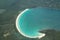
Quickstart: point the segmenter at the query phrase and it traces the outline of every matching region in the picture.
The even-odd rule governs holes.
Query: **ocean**
[[[17,26],[18,28],[22,33],[20,34],[24,35],[23,34],[28,36],[32,38],[36,36],[39,36],[43,34],[39,34],[37,33],[42,33],[38,31],[46,30],[50,29],[49,30],[53,29],[59,31],[60,31],[60,10],[59,9],[47,8],[37,7],[39,8],[33,8],[29,9],[21,15],[19,16],[18,14],[19,18],[17,17],[18,18],[17,22]]]

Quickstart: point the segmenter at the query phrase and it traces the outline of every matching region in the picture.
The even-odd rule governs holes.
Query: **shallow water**
[[[39,32],[40,31],[50,29],[60,30],[60,10],[56,9],[48,8],[33,8],[31,9],[30,9],[21,15],[19,19],[18,18],[18,23],[19,27],[18,27],[23,34],[24,32],[24,34],[29,36],[32,37],[37,36]]]

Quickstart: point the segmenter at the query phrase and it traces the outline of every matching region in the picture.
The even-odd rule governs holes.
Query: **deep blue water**
[[[56,9],[48,8],[34,8],[30,9],[21,15],[18,21],[18,24],[21,31],[26,35],[33,37],[33,36],[37,36],[38,35],[38,31],[40,31],[50,29],[60,30],[60,10]]]

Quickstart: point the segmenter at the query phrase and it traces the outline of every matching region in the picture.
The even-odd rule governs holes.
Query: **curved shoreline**
[[[35,36],[33,37],[26,35],[23,33],[22,32],[19,28],[18,21],[21,15],[25,12],[29,10],[30,9],[26,9],[20,13],[17,17],[16,22],[16,27],[20,34],[21,34],[26,37],[33,38],[39,38],[39,39],[45,36],[45,34],[41,33],[39,33],[39,36]],[[41,34],[41,35],[40,36],[40,34]]]

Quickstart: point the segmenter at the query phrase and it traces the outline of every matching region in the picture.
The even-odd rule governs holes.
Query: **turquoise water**
[[[30,36],[31,37],[37,36],[39,32],[40,31],[50,29],[60,30],[60,10],[56,9],[48,8],[33,8],[26,11],[26,12],[22,14],[18,20],[18,23],[19,27],[18,27],[22,32],[23,33],[26,35]]]

